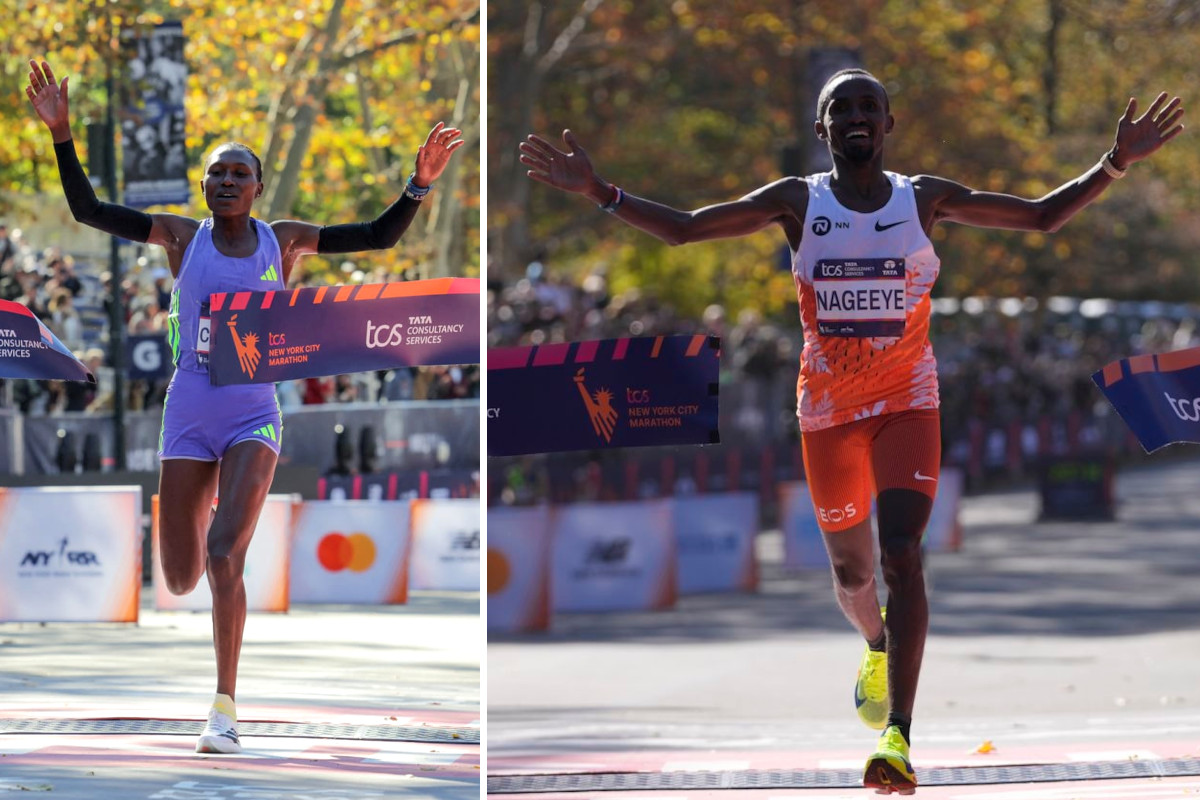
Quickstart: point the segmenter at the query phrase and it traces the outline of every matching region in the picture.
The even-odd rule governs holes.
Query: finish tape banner
[[[210,318],[201,320],[200,342],[206,329],[211,333],[209,372],[213,385],[264,383],[401,367],[476,363],[480,362],[479,279],[447,278],[430,280],[348,286],[321,286],[282,291],[219,293],[209,296]]]
[[[1114,361],[1092,375],[1092,379],[1135,435],[1146,452],[1152,452],[1168,444],[1187,442],[1200,443],[1200,347],[1167,353],[1142,355]]]
[[[720,339],[702,335],[680,335],[589,341],[517,348],[496,348],[488,350],[488,456],[504,456],[559,451],[641,446],[718,444],[718,379]]]
[[[0,300],[0,377],[14,378],[85,381],[95,385],[96,379],[88,370],[27,307],[12,301]]]

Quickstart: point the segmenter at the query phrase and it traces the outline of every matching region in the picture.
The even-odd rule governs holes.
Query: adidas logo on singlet
[[[265,281],[274,281],[278,280],[278,274],[274,265],[272,263],[260,277],[260,280]]]

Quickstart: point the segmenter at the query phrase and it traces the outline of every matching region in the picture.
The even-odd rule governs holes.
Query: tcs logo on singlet
[[[362,532],[354,532],[347,535],[339,532],[330,532],[320,539],[317,549],[318,561],[324,568],[332,572],[339,572],[346,569],[356,572],[364,572],[372,566],[376,559],[376,547],[370,536]]]
[[[858,512],[854,504],[850,503],[843,508],[831,508],[817,507],[817,512],[821,521],[826,523],[837,524],[853,519],[857,516]]]

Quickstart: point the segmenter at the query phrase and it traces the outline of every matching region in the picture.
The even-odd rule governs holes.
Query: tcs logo
[[[843,266],[840,264],[829,264],[823,263],[818,265],[819,276],[823,278],[843,277]]]
[[[818,516],[822,522],[836,524],[853,519],[857,516],[858,512],[854,504],[850,503],[843,508],[836,507],[827,509],[823,507],[817,507]]]
[[[332,572],[339,572],[346,569],[356,572],[364,572],[372,566],[376,559],[376,547],[370,536],[361,532],[356,532],[345,535],[339,532],[332,532],[325,535],[320,541],[317,548],[318,561],[324,568]]]
[[[626,388],[626,397],[627,403],[634,404],[642,404],[651,402],[650,393],[648,389],[636,389]]]
[[[1172,398],[1168,393],[1164,392],[1164,395],[1171,406],[1176,416],[1183,420],[1194,422],[1200,421],[1200,397],[1189,399],[1180,399]]]
[[[368,319],[367,323],[365,344],[369,348],[379,348],[395,346],[404,343],[404,323],[397,323],[393,325],[383,324],[376,325]]]

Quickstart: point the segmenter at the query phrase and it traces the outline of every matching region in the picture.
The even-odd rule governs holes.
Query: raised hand
[[[595,173],[589,158],[570,130],[564,130],[563,140],[568,152],[561,151],[539,136],[532,134],[519,144],[520,162],[530,168],[527,174],[530,178],[562,190],[585,194],[594,183]]]
[[[1137,119],[1132,118],[1137,109],[1136,98],[1131,98],[1124,114],[1119,121],[1116,139],[1116,150],[1114,158],[1117,167],[1123,168],[1150,155],[1181,132],[1185,126],[1177,123],[1184,113],[1180,98],[1176,97],[1167,103],[1168,94],[1164,92],[1159,94],[1147,112]]]
[[[413,181],[417,186],[428,187],[440,176],[448,164],[452,153],[465,143],[462,139],[455,139],[463,132],[459,129],[446,127],[443,122],[438,122],[430,132],[425,143],[418,150]]]
[[[39,117],[55,135],[56,142],[70,137],[68,93],[68,82],[69,78],[65,77],[58,83],[48,62],[42,61],[40,65],[35,60],[30,60],[29,84],[25,90]],[[64,133],[66,138],[59,139]]]

